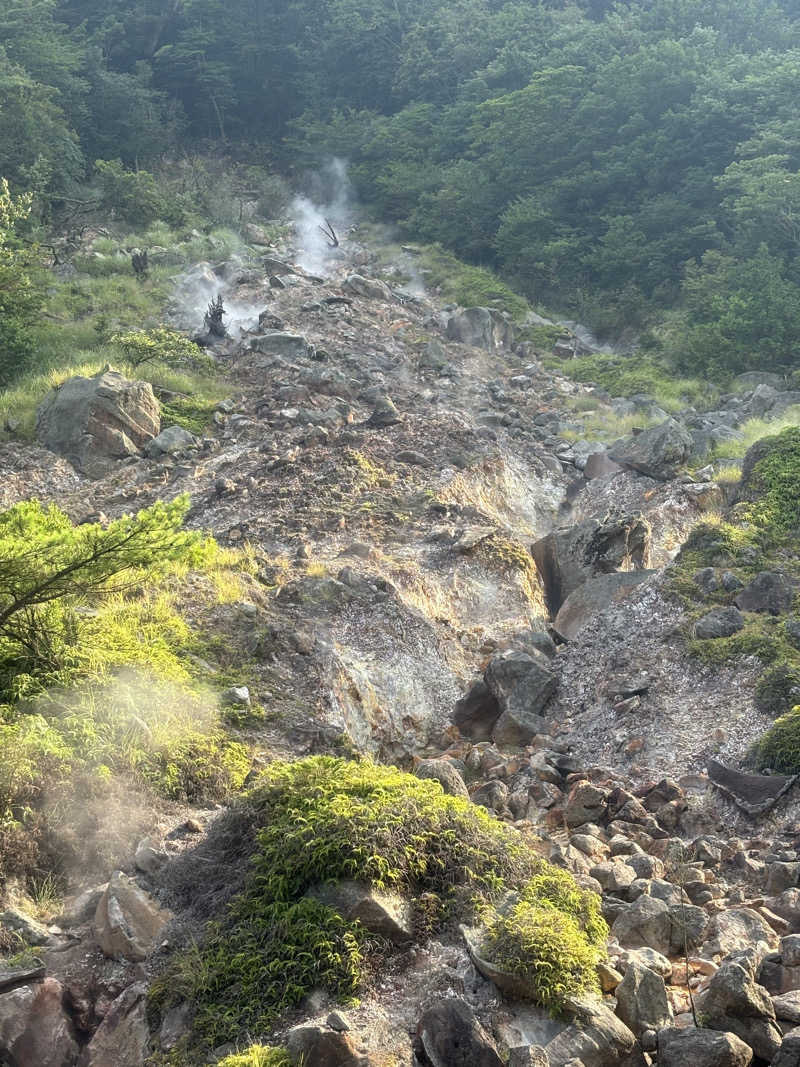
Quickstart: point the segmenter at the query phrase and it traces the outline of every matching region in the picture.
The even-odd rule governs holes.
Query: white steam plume
[[[340,238],[344,229],[351,224],[353,216],[353,190],[347,174],[347,162],[338,158],[331,158],[313,178],[313,197],[296,196],[290,207],[299,246],[296,259],[299,265],[309,273],[326,276],[330,273],[335,256],[329,240],[324,231],[329,224]]]

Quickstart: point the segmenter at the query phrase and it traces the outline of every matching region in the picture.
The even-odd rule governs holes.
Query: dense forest
[[[14,196],[33,195],[30,225],[53,225],[93,181],[115,206],[179,218],[188,192],[157,182],[164,163],[199,147],[286,173],[332,154],[346,157],[362,200],[409,236],[440,243],[466,259],[496,268],[535,302],[574,314],[613,335],[630,326],[682,369],[717,375],[754,367],[789,368],[800,323],[800,121],[796,109],[800,64],[800,8],[795,0],[579,0],[227,0],[0,0],[0,168]]]

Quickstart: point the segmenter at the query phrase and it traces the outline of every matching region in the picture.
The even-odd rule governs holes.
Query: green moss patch
[[[800,706],[796,706],[789,712],[778,718],[774,724],[763,736],[754,750],[754,759],[760,768],[770,768],[775,771],[790,774],[800,773]]]
[[[527,972],[539,1003],[556,1010],[566,995],[593,984],[588,960],[596,960],[607,933],[596,896],[579,889],[570,875],[545,863],[522,834],[465,800],[445,795],[438,782],[424,781],[387,766],[315,756],[292,763],[273,763],[243,801],[258,828],[248,885],[223,918],[211,925],[197,965],[186,966],[179,958],[153,989],[150,1003],[160,1012],[182,998],[197,1004],[197,1038],[213,1045],[247,1032],[267,1032],[283,1010],[297,1004],[312,988],[323,987],[340,997],[356,994],[374,960],[376,944],[361,927],[304,894],[318,883],[348,878],[399,891],[414,902],[426,930],[439,929],[456,919],[498,921],[492,907],[508,890],[516,893],[521,903],[520,920],[535,908],[551,917],[549,968],[528,954],[536,944],[533,933],[520,925],[516,960],[528,959]]]

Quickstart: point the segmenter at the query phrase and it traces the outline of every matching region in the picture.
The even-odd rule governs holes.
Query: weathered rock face
[[[759,913],[749,908],[734,908],[722,911],[712,917],[706,931],[706,940],[700,952],[703,957],[707,957],[741,951],[762,941],[766,948],[776,948],[780,942],[776,933]]]
[[[37,412],[37,438],[48,449],[67,458],[77,470],[91,477],[101,477],[113,469],[119,460],[136,455],[160,431],[160,407],[149,383],[129,380],[117,372],[106,371],[92,378],[76,377],[69,379],[45,398]]]
[[[525,745],[543,726],[542,712],[557,686],[557,678],[549,666],[545,656],[510,651],[493,657],[485,672],[486,684],[496,699],[501,710],[501,715],[493,727],[492,738],[498,745]]]
[[[660,481],[665,481],[675,477],[679,470],[688,460],[692,452],[693,442],[691,435],[680,423],[670,418],[663,423],[630,438],[609,450],[610,458],[620,464]]]
[[[502,1067],[502,1063],[493,1043],[465,1002],[454,998],[448,998],[438,1002],[423,1015],[418,1024],[417,1034],[425,1054],[433,1067]]]
[[[108,957],[139,961],[144,960],[156,946],[157,939],[171,915],[159,907],[154,900],[121,872],[117,871],[112,876],[97,905],[94,922],[95,935],[102,950]]]
[[[446,332],[448,339],[492,351],[511,344],[513,332],[510,323],[496,310],[479,307],[473,307],[457,312],[450,317],[447,323]]]
[[[52,978],[45,978],[42,982],[17,989],[0,996],[0,1059],[14,1067],[75,1067],[79,1051],[72,1025],[63,1005],[64,991],[60,983]]]
[[[146,1018],[147,984],[137,983],[126,989],[112,1004],[98,1029],[81,1057],[80,1067],[142,1067],[150,1050],[150,1033]]]
[[[544,583],[548,606],[553,615],[557,612],[566,598],[587,580],[598,575],[623,570],[640,570],[648,566],[650,545],[650,524],[640,515],[631,515],[603,523],[587,520],[570,528],[552,532],[534,544],[531,550]]]
[[[656,572],[648,570],[638,570],[600,575],[587,581],[566,598],[553,623],[553,629],[565,640],[572,640],[592,617],[612,603],[616,603],[626,598],[644,581]]]
[[[798,776],[772,775],[757,775],[747,774],[728,767],[715,760],[708,760],[709,779],[739,807],[749,815],[756,816],[768,812],[792,786]]]

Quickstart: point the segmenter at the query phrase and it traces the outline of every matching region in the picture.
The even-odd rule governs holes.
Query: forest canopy
[[[290,170],[332,154],[346,157],[362,200],[417,239],[440,242],[466,259],[493,266],[535,301],[568,310],[610,332],[670,322],[650,343],[665,345],[682,366],[715,374],[761,365],[781,370],[794,362],[793,339],[800,325],[800,125],[796,105],[800,60],[800,6],[796,0],[582,0],[572,3],[541,0],[209,0],[0,0],[0,170],[16,193],[34,193],[37,217],[45,217],[104,160],[141,171],[189,145],[214,144],[240,159]]]

